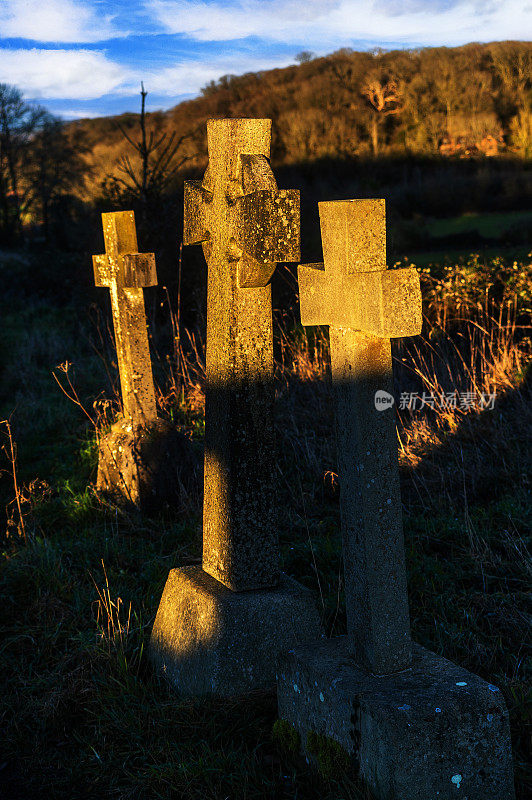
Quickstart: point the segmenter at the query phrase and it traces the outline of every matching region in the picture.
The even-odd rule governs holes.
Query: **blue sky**
[[[295,63],[295,55],[305,49],[321,56],[343,47],[358,49],[436,46],[511,39],[530,40],[532,36],[532,0],[0,0],[0,82],[17,85],[28,99],[36,100],[54,113],[67,119],[138,111],[140,80],[148,91],[147,109],[166,109],[187,98],[196,96],[204,85],[222,75],[269,69]]]

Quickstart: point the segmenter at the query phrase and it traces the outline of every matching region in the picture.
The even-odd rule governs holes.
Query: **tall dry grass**
[[[467,418],[494,410],[503,398],[523,388],[530,359],[530,266],[513,264],[502,281],[495,273],[499,262],[494,260],[487,271],[481,269],[477,258],[473,257],[466,265],[446,267],[441,277],[433,277],[427,269],[422,274],[425,314],[421,336],[394,342],[392,346],[399,451],[401,463],[415,465],[428,447],[440,444],[442,439],[457,431]],[[283,395],[290,385],[303,384],[311,394],[310,406],[319,405],[329,394],[330,375],[328,333],[326,328],[303,328],[283,317],[276,330],[276,377],[278,394]],[[204,406],[205,364],[204,343],[199,334],[185,329],[179,334],[176,314],[170,309],[174,339],[174,354],[167,360],[166,387],[158,389],[159,403],[164,411],[178,400],[195,413],[201,413]],[[316,456],[309,453],[307,436],[307,459],[316,463]]]

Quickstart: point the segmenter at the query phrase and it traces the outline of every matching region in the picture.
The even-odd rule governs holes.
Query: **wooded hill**
[[[299,53],[297,66],[241,75],[226,75],[204,87],[199,98],[184,102],[168,111],[147,114],[148,127],[157,135],[174,133],[174,142],[186,136],[175,158],[195,157],[190,163],[202,168],[205,163],[205,120],[210,117],[270,117],[273,121],[272,161],[276,164],[293,164],[321,159],[392,155],[494,156],[508,152],[527,159],[532,155],[532,42],[500,42],[488,44],[471,44],[455,48],[360,52],[344,49],[325,57],[314,58],[311,53]],[[131,113],[114,117],[80,120],[69,124],[70,133],[83,136],[89,148],[86,158],[92,170],[86,189],[86,199],[95,198],[106,176],[117,174],[117,162],[127,153],[132,158],[132,149],[123,132],[137,141],[139,115]]]

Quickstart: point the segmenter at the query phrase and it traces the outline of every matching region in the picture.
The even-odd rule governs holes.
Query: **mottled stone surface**
[[[359,668],[351,656],[347,637],[340,637],[297,649],[281,657],[278,669],[278,696],[280,717],[291,723],[299,732],[305,749],[308,731],[313,730],[335,740],[347,751],[356,770],[380,800],[512,800],[514,795],[508,715],[503,698],[497,687],[440,657],[414,644],[411,668],[389,676],[374,676]]]
[[[238,119],[207,121],[209,164],[203,180],[185,183],[184,244],[202,243],[208,267],[206,363],[206,424],[204,480],[203,569],[235,592],[276,585],[280,573],[276,515],[277,509],[273,462],[272,415],[273,342],[270,279],[277,261],[290,261],[299,259],[299,192],[278,190],[269,163],[271,120]]]
[[[324,324],[329,326],[332,376],[336,400],[336,427],[348,627],[352,652],[358,663],[375,673],[391,672],[409,665],[411,650],[394,411],[393,404],[383,408],[375,404],[376,392],[393,393],[390,337],[417,334],[421,328],[421,299],[418,275],[414,269],[386,271],[385,205],[383,200],[359,200],[319,203],[325,268],[303,266],[298,269],[302,323],[306,325]]]
[[[174,508],[181,508],[195,502],[199,494],[202,469],[199,454],[190,440],[166,421],[157,419],[148,424],[135,427],[131,419],[120,418],[100,440],[97,489],[109,495],[119,504],[134,507],[146,513],[151,513],[161,509],[166,502]]]
[[[158,610],[150,642],[150,654],[159,673],[165,676],[180,693],[186,696],[199,696],[209,694],[226,697],[242,694],[252,689],[269,689],[275,686],[276,663],[280,653],[289,649],[295,640],[300,643],[314,642],[319,635],[320,622],[311,593],[283,574],[275,588],[234,593],[199,567],[172,569],[169,575]]]
[[[299,259],[299,193],[279,191],[268,162],[271,120],[208,120],[209,166],[202,181],[185,184],[185,243],[201,242],[208,265],[206,425],[202,567],[171,570],[160,604],[150,643],[150,653],[155,666],[181,694],[193,696],[212,694],[225,697],[275,685],[275,664],[280,653],[297,643],[313,641],[321,636],[321,625],[311,593],[279,572],[279,549],[277,537],[277,495],[273,469],[272,412],[273,344],[270,281],[276,261]]]
[[[280,657],[278,672],[279,716],[297,728],[305,751],[309,730],[336,740],[349,755],[353,766],[380,800],[511,800],[514,796],[508,715],[499,690],[459,667],[411,643],[407,598],[396,439],[393,403],[378,404],[377,399],[392,394],[392,367],[389,336],[418,334],[421,326],[421,302],[418,282],[411,270],[385,271],[384,201],[345,201],[319,204],[326,269],[299,268],[302,323],[329,325],[332,374],[336,400],[336,420],[348,636],[296,648]]]
[[[143,288],[156,285],[157,281],[154,254],[138,253],[134,214],[131,210],[101,214],[106,254],[93,256],[95,285],[109,287],[124,414],[100,442],[97,488],[109,494],[118,502],[132,505],[143,511],[152,511],[157,503],[170,502],[173,506],[182,504],[183,481],[178,479],[190,465],[192,451],[190,442],[180,439],[180,435],[168,424],[157,419],[156,403],[152,372],[143,295]],[[193,481],[194,469],[189,477]]]
[[[93,262],[96,286],[109,287],[110,294],[124,415],[134,420],[136,424],[149,423],[157,418],[156,408],[142,287],[157,285],[154,254],[138,254],[134,215],[132,211],[102,213],[102,221],[106,254],[93,256]]]

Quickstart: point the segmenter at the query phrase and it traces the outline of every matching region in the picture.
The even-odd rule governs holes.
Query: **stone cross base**
[[[310,730],[335,740],[346,751],[353,767],[379,800],[513,800],[514,795],[508,714],[500,690],[460,667],[414,644],[412,668],[387,676],[376,676],[363,672],[349,656],[347,637],[340,637],[293,650],[280,659],[278,678],[279,717],[291,723],[300,734],[302,748],[309,758],[308,735]]]
[[[233,592],[199,567],[186,567],[170,571],[157,614],[150,641],[150,654],[156,670],[168,679],[178,692],[186,696],[199,696],[211,694],[221,697],[240,695],[255,689],[271,689],[275,688],[276,666],[279,654],[296,644],[308,644],[321,636],[321,626],[312,593],[284,574],[276,588]]]
[[[191,441],[166,421],[158,419],[143,426],[135,426],[130,419],[120,418],[100,440],[97,482],[97,489],[110,496],[118,504],[133,507],[144,513],[156,512],[166,503],[178,508],[190,502],[190,497],[199,493],[201,478],[201,460]]]

